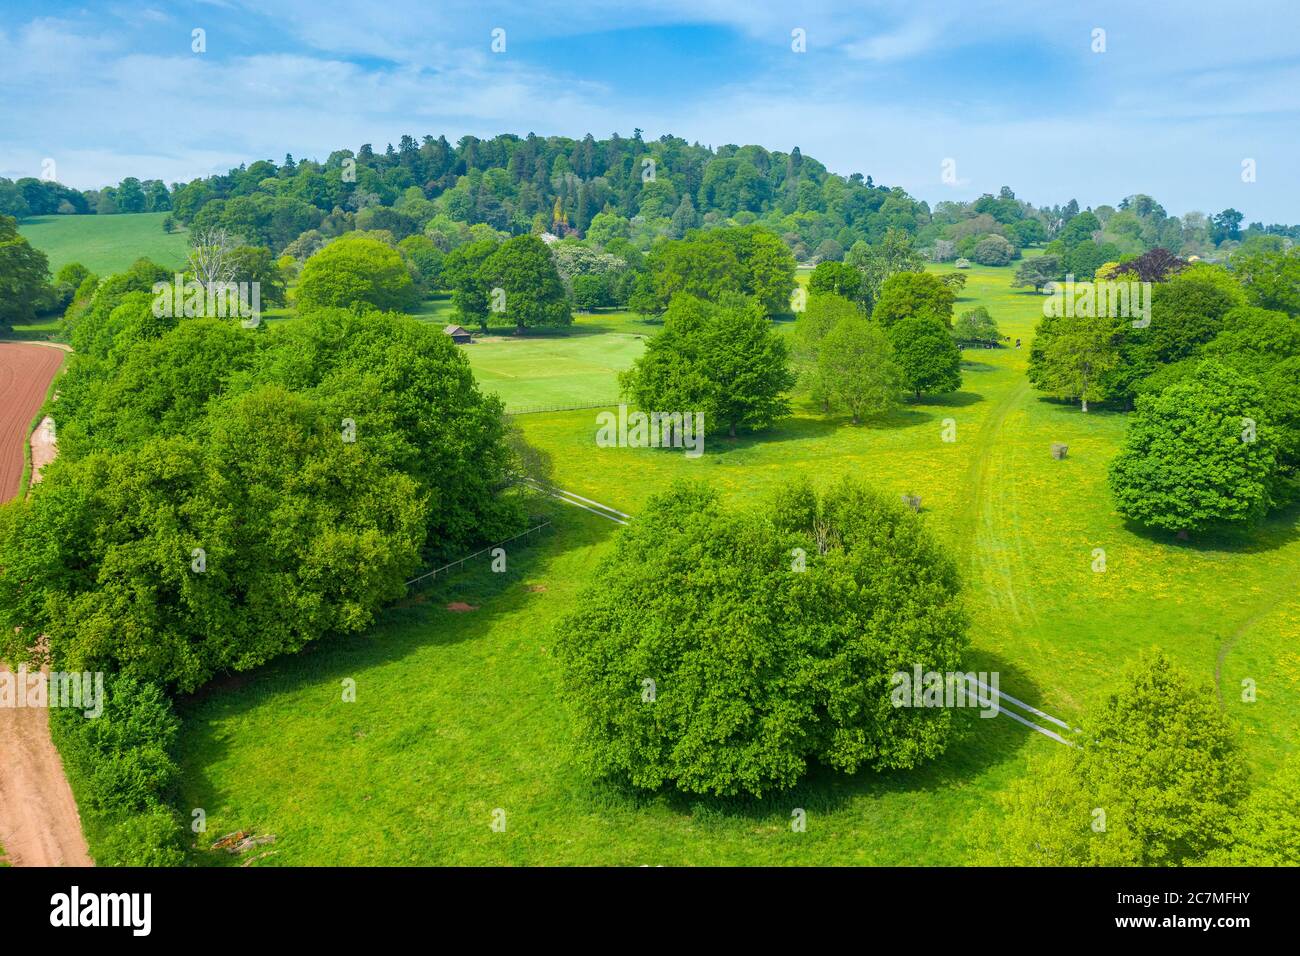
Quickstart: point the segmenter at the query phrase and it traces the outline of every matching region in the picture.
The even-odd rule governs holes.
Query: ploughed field
[[[0,501],[6,501],[18,494],[25,461],[24,452],[34,417],[43,404],[51,382],[64,361],[65,353],[57,348],[14,341],[0,341]]]

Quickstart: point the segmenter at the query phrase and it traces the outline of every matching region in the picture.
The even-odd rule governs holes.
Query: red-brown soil
[[[0,342],[0,501],[6,501],[17,495],[24,464],[24,448],[28,439],[28,430],[36,413],[40,409],[51,381],[67,356],[62,350],[45,345],[20,342]]]

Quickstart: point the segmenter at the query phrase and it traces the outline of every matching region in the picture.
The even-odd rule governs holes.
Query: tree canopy
[[[961,351],[948,327],[940,320],[931,316],[902,318],[890,327],[889,332],[895,358],[901,370],[904,385],[919,399],[923,393],[940,394],[956,391],[962,386]]]
[[[762,430],[790,411],[786,392],[795,384],[788,366],[788,351],[785,339],[772,329],[760,305],[750,299],[737,295],[724,296],[717,305],[684,293],[674,298],[665,315],[663,330],[648,342],[645,351],[631,369],[619,376],[622,388],[642,409],[666,412],[704,412],[706,433],[724,427],[732,437],[740,430]]]
[[[1122,450],[1110,465],[1110,485],[1119,513],[1144,525],[1177,532],[1193,532],[1216,526],[1255,523],[1269,510],[1275,463],[1275,440],[1258,383],[1213,360],[1205,360],[1191,376],[1157,393],[1141,396]]]
[[[632,525],[623,530],[574,610],[557,625],[555,638],[566,692],[578,725],[580,759],[589,772],[648,789],[671,787],[688,793],[761,795],[797,784],[813,763],[844,771],[913,767],[941,753],[953,734],[953,714],[949,708],[898,708],[891,704],[891,675],[920,665],[927,670],[958,670],[967,629],[955,566],[911,512],[848,479],[819,494],[806,484],[789,484],[759,506],[730,510],[705,486],[680,483],[651,499]],[[806,569],[797,571],[797,548],[806,553]]]
[[[935,274],[920,272],[900,272],[891,276],[883,282],[872,313],[872,319],[886,328],[905,318],[934,318],[950,329],[952,323],[952,314],[956,293]]]
[[[1212,690],[1197,683],[1165,655],[1151,651],[1125,667],[1110,693],[1091,707],[1084,718],[1080,747],[1057,749],[1048,759],[1038,761],[1001,799],[1004,816],[995,822],[983,817],[976,823],[987,843],[996,832],[996,846],[987,847],[989,854],[1002,864],[1044,866],[1175,866],[1193,863],[1228,842],[1231,813],[1244,794],[1246,776],[1233,733]]]
[[[353,633],[366,627],[383,604],[404,593],[404,581],[422,562],[502,537],[519,524],[518,504],[500,494],[512,467],[499,400],[480,394],[465,358],[440,331],[402,316],[334,309],[254,332],[214,319],[183,320],[157,329],[120,322],[107,349],[73,355],[60,402],[60,454],[30,498],[0,507],[0,603],[4,626],[0,652],[12,661],[25,659],[35,636],[46,634],[55,663],[70,669],[104,669],[190,690],[220,671],[248,669],[329,633]],[[109,318],[135,307],[150,316],[146,294],[106,283],[86,312],[95,315],[119,301]]]
[[[400,311],[414,306],[415,288],[410,274],[399,253],[384,242],[363,236],[344,236],[326,246],[312,256],[303,267],[297,291],[297,301],[302,309],[329,307],[369,308],[381,311]]]

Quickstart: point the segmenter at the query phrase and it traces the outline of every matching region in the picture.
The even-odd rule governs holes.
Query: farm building
[[[453,342],[460,344],[468,344],[472,342],[472,334],[461,326],[452,324],[445,327],[444,332],[452,338]]]

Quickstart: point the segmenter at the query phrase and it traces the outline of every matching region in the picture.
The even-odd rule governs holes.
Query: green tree
[[[534,235],[521,235],[505,240],[480,268],[480,277],[489,290],[489,302],[494,290],[499,289],[504,306],[504,316],[513,322],[518,332],[523,332],[526,328],[566,326],[573,322],[566,294],[554,261],[545,243]]]
[[[793,358],[814,400],[825,403],[826,411],[830,411],[830,396],[823,386],[819,365],[819,359],[824,339],[841,320],[853,316],[861,317],[862,313],[856,303],[843,296],[827,292],[816,292],[809,296],[804,310],[797,315],[792,338]]]
[[[398,243],[398,251],[407,263],[413,279],[421,292],[427,294],[441,287],[444,255],[433,240],[423,234],[407,236]]]
[[[715,302],[728,293],[740,293],[754,298],[768,315],[787,314],[790,310],[790,296],[795,286],[796,262],[780,238],[764,228],[748,225],[691,233],[686,239],[661,242],[653,248],[647,258],[656,312],[663,310],[675,295],[684,293]]]
[[[817,359],[815,394],[824,396],[828,407],[833,403],[848,409],[856,426],[862,418],[882,415],[897,405],[899,394],[904,385],[904,373],[896,362],[889,335],[877,324],[870,322],[856,310],[841,318],[823,340]]]
[[[1225,841],[1230,816],[1243,795],[1245,772],[1230,727],[1211,689],[1199,684],[1163,654],[1147,653],[1125,668],[1114,689],[1085,715],[1079,747],[1056,749],[1048,759],[1038,761],[999,799],[1005,816],[996,820],[982,814],[973,827],[989,856],[1001,864],[1040,866],[1175,866],[1196,862]]]
[[[575,609],[558,624],[554,637],[567,697],[578,726],[578,756],[588,772],[650,790],[670,786],[687,793],[760,796],[796,785],[814,762],[844,773],[913,767],[942,753],[953,734],[953,714],[947,708],[897,708],[891,701],[891,675],[920,663],[925,669],[956,670],[967,641],[955,566],[914,514],[846,479],[819,496],[809,485],[788,485],[759,507],[725,510],[717,494],[703,486],[680,483],[651,499],[632,525],[623,530]],[[796,571],[798,548],[805,555],[806,571]]]
[[[788,353],[785,339],[774,331],[757,303],[740,296],[727,296],[715,304],[687,295],[677,295],[666,312],[663,331],[648,342],[646,349],[633,367],[619,377],[623,390],[644,409],[662,411],[703,411],[707,429],[724,425],[732,437],[741,429],[762,430],[790,411],[786,393],[795,381],[788,367]]]
[[[1015,246],[1005,238],[999,235],[991,234],[978,241],[972,250],[970,258],[980,264],[990,266],[1003,266],[1009,264],[1017,254]]]
[[[823,261],[817,265],[809,277],[808,288],[809,294],[828,293],[840,296],[851,300],[859,297],[862,284],[862,273],[857,269],[837,261]]]
[[[776,234],[760,226],[715,230],[711,235],[732,248],[742,269],[740,291],[756,300],[768,316],[789,314],[791,310],[791,295],[796,285],[795,276],[797,264],[789,250]]]
[[[670,234],[675,238],[683,238],[687,233],[698,225],[698,217],[689,195],[685,193],[671,219]]]
[[[923,393],[941,394],[958,390],[961,386],[961,351],[947,326],[935,317],[924,316],[901,319],[888,329],[895,358],[902,372],[905,386],[919,399]]]
[[[297,292],[298,306],[304,310],[327,307],[368,308],[379,310],[404,310],[414,306],[416,293],[410,274],[399,253],[391,247],[375,239],[357,236],[344,236],[327,245],[308,259],[303,267]]]
[[[489,291],[491,287],[484,275],[483,265],[497,250],[499,243],[493,239],[481,239],[456,247],[446,254],[442,268],[442,279],[444,286],[452,290],[452,301],[458,318],[465,324],[477,323],[484,331],[488,326],[490,311]]]
[[[1118,362],[1112,325],[1107,319],[1076,315],[1044,319],[1040,324],[1040,333],[1044,340],[1034,382],[1039,389],[1059,397],[1080,401],[1082,411],[1087,413],[1089,401],[1097,402],[1107,397],[1104,386],[1105,376]]]
[[[1300,866],[1300,757],[1293,753],[1268,780],[1252,792],[1234,812],[1230,827],[1231,837],[1228,845],[1212,854],[1206,862],[1215,865],[1246,866]]]
[[[905,318],[933,318],[939,321],[947,328],[951,328],[953,307],[956,297],[955,292],[935,274],[921,272],[900,272],[890,277],[883,283],[871,317],[886,328]]]
[[[860,295],[868,311],[873,311],[885,282],[891,277],[901,273],[923,273],[925,266],[925,258],[914,246],[912,238],[905,230],[890,226],[878,246],[855,245],[846,257],[846,263],[860,269],[864,275]]]
[[[1119,513],[1146,526],[1185,533],[1219,525],[1250,524],[1264,516],[1270,504],[1270,488],[1275,461],[1274,442],[1258,383],[1213,360],[1206,360],[1187,380],[1175,383],[1157,394],[1141,395],[1121,453],[1110,463],[1110,485]]]
[[[1242,291],[1225,271],[1212,266],[1202,270],[1193,267],[1154,285],[1150,293],[1151,321],[1146,327],[1134,327],[1130,318],[1120,318],[1115,325],[1118,352],[1115,365],[1105,376],[1103,387],[1108,396],[1125,405],[1131,406],[1143,380],[1162,367],[1190,357],[1222,329],[1227,312],[1246,301]]]
[[[328,633],[355,633],[367,627],[380,607],[405,592],[404,582],[423,560],[437,561],[518,530],[519,504],[501,491],[513,469],[499,399],[479,393],[467,360],[441,331],[402,316],[325,308],[252,336],[228,323],[189,319],[154,337],[137,336],[123,324],[106,352],[75,354],[60,403],[60,455],[30,499],[0,509],[0,656],[15,662],[28,658],[34,638],[46,634],[54,662],[63,669],[120,670],[132,676],[189,691],[222,670],[246,670]],[[147,293],[126,292],[114,315],[142,297],[149,316]],[[205,568],[194,568],[196,547],[205,553]]]
[[[1037,291],[1049,282],[1062,281],[1065,276],[1065,271],[1059,257],[1054,255],[1044,255],[1025,259],[1018,265],[1011,287],[1028,287]]]
[[[585,311],[591,311],[597,308],[610,304],[610,293],[609,284],[605,275],[587,274],[575,276],[573,280],[573,301],[576,308]]]
[[[761,304],[736,296],[723,299],[702,334],[702,358],[712,386],[707,412],[709,419],[726,424],[730,436],[734,437],[739,429],[762,430],[790,412],[786,394],[795,382],[788,366],[788,349],[785,339],[770,326]]]
[[[1232,270],[1243,285],[1249,304],[1270,310],[1282,311],[1294,316],[1300,315],[1300,252],[1293,248],[1288,251],[1274,251],[1232,256]]]
[[[272,257],[271,250],[266,247],[241,246],[234,249],[229,254],[228,261],[232,270],[232,282],[258,283],[260,300],[263,304],[275,306],[283,305],[286,300],[286,286],[280,270]]]
[[[954,324],[952,333],[957,342],[965,344],[994,345],[1000,341],[1001,337],[997,324],[985,307],[979,306],[974,309],[963,312]]]
[[[618,239],[628,239],[630,235],[630,224],[628,219],[613,212],[600,212],[593,217],[586,232],[586,240],[602,247],[606,246],[612,241]]]
[[[17,322],[30,321],[35,317],[37,305],[50,280],[48,261],[44,253],[31,246],[27,239],[18,233],[16,219],[0,214],[0,329],[5,329]]]

